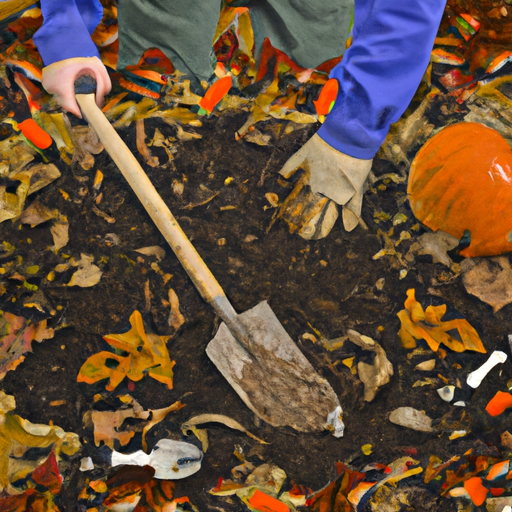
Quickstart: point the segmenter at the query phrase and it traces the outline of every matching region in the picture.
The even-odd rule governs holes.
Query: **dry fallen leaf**
[[[29,323],[25,318],[6,312],[0,312],[0,380],[2,380],[7,372],[16,368],[25,358],[24,353],[32,351],[31,344],[33,340],[40,342],[44,340],[53,338],[54,334],[53,329],[47,327],[46,319],[36,323]]]
[[[477,297],[482,301],[492,306],[495,313],[508,304],[512,303],[512,268],[508,256],[501,256],[492,258],[467,258],[461,263],[462,279],[467,292]]]
[[[185,319],[181,312],[178,298],[174,290],[169,288],[168,296],[170,307],[170,312],[168,322],[169,326],[172,327],[175,332],[182,326],[185,321]]]
[[[91,287],[97,284],[101,280],[102,272],[97,266],[93,264],[94,257],[89,255],[81,254],[81,259],[73,263],[73,266],[78,266],[78,270],[73,274],[67,286]]]
[[[62,248],[66,246],[69,240],[69,223],[65,215],[58,214],[51,228],[51,232],[53,239],[54,245],[49,248],[56,253]]]
[[[59,426],[35,424],[13,413],[16,405],[14,397],[0,391],[0,493],[12,482],[25,477],[29,474],[48,457],[48,448],[52,449],[58,460],[61,452],[67,455],[71,455],[77,452],[80,447],[80,443],[78,434],[64,432]],[[30,457],[23,457],[30,450]],[[42,449],[37,458],[37,449]]]
[[[410,288],[407,292],[407,298],[404,304],[405,308],[397,314],[401,322],[401,328],[399,334],[403,347],[407,349],[416,348],[416,340],[421,339],[425,340],[431,349],[436,353],[442,344],[456,352],[462,352],[466,350],[471,350],[482,353],[487,353],[477,332],[466,319],[458,319],[445,321],[441,320],[447,309],[446,305],[438,306],[429,306],[424,310],[420,303],[415,299],[415,290]],[[460,340],[448,333],[452,331],[457,331]]]
[[[201,414],[190,419],[181,426],[181,431],[185,434],[189,431],[194,431],[193,427],[207,423],[220,423],[232,429],[243,432],[251,438],[262,444],[270,444],[251,433],[235,420],[227,416],[218,414]]]
[[[459,244],[459,240],[451,235],[440,231],[433,233],[425,233],[417,238],[415,242],[411,246],[408,255],[412,253],[416,253],[420,255],[431,255],[434,263],[440,263],[448,267],[452,267],[453,263],[447,252],[455,248]]]
[[[122,395],[117,398],[124,404],[120,409],[113,411],[87,411],[84,416],[84,422],[86,426],[92,426],[94,429],[94,441],[96,446],[99,446],[103,441],[109,448],[114,449],[114,444],[117,439],[122,447],[127,445],[136,432],[142,432],[142,441],[143,449],[147,451],[146,435],[149,430],[164,419],[169,412],[176,411],[185,406],[179,401],[178,401],[165,408],[144,410],[142,406],[130,395]],[[141,420],[141,422],[136,424],[132,423],[123,430],[123,423],[129,418]]]
[[[55,165],[51,164],[38,164],[16,173],[10,173],[7,177],[11,180],[19,182],[15,192],[9,192],[5,185],[0,186],[0,222],[10,219],[16,219],[22,214],[27,196],[39,190],[58,178],[61,174]]]
[[[144,247],[137,249],[135,249],[135,251],[141,254],[148,256],[155,256],[158,261],[161,261],[165,256],[165,251],[162,247],[158,246],[147,246],[149,247]]]
[[[118,353],[103,351],[93,355],[82,365],[77,378],[78,382],[94,383],[104,379],[109,379],[106,389],[110,391],[114,390],[126,376],[133,381],[140,381],[147,375],[167,385],[170,390],[173,386],[173,367],[175,363],[170,358],[166,345],[170,336],[159,336],[155,334],[146,333],[141,314],[136,310],[130,317],[131,328],[128,332],[120,334],[109,334],[103,338],[115,349],[127,355],[122,355]]]
[[[369,337],[362,335],[356,331],[348,329],[347,334],[350,341],[367,351],[373,351],[375,354],[373,365],[360,361],[357,366],[359,377],[363,383],[365,388],[364,396],[364,400],[368,402],[372,401],[375,397],[379,388],[388,383],[393,373],[393,367],[391,363],[387,358],[385,351],[376,341]]]
[[[144,125],[144,119],[139,119],[136,123],[136,142],[137,148],[139,152],[144,159],[147,165],[151,167],[155,167],[160,165],[158,157],[152,155],[151,151],[146,144],[145,140],[146,136]]]
[[[94,130],[88,126],[84,125],[77,125],[72,128],[72,136],[75,150],[73,156],[73,161],[77,161],[84,170],[90,170],[94,165],[95,160],[93,155],[100,154],[103,150],[103,146]]]
[[[30,206],[25,209],[19,219],[22,224],[28,224],[32,227],[36,226],[54,218],[57,214],[57,210],[52,210],[46,206],[40,203],[36,199]]]

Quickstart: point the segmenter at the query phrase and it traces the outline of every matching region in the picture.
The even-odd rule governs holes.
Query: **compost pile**
[[[0,231],[0,510],[82,511],[261,510],[390,510],[501,510],[512,503],[509,465],[512,442],[509,423],[512,377],[510,334],[511,270],[509,256],[465,259],[458,254],[468,241],[426,229],[413,215],[406,196],[409,166],[422,145],[442,128],[461,121],[480,122],[512,140],[511,86],[507,68],[511,26],[507,2],[449,2],[423,82],[407,112],[391,131],[375,161],[365,198],[361,225],[347,234],[338,221],[328,238],[306,241],[280,218],[280,207],[294,186],[277,173],[289,157],[315,133],[323,119],[317,99],[335,61],[307,73],[267,42],[259,62],[242,50],[253,46],[245,8],[224,8],[214,46],[219,64],[216,75],[200,95],[157,51],[148,49],[138,67],[122,73],[115,71],[116,43],[108,40],[115,25],[115,2],[105,2],[105,21],[96,35],[104,63],[111,68],[114,86],[103,109],[240,313],[265,300],[318,373],[329,381],[343,406],[344,436],[336,439],[329,432],[301,433],[287,427],[273,428],[253,415],[204,353],[220,322],[200,298],[187,275],[87,123],[59,110],[36,80],[41,64],[30,38],[42,21],[38,11],[8,20],[2,31]],[[199,471],[185,478],[158,477],[146,458],[162,440],[186,441],[204,452]],[[112,466],[112,451],[137,455],[140,465]],[[32,119],[52,137],[48,147],[29,123]],[[231,80],[227,95],[214,89],[221,80]],[[496,364],[488,373],[478,370],[491,356]]]

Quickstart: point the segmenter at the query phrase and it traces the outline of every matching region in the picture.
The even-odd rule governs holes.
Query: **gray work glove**
[[[310,200],[317,201],[325,197],[342,206],[342,217],[344,226],[347,231],[351,231],[358,225],[361,214],[364,189],[367,178],[372,166],[372,160],[365,160],[354,158],[335,149],[316,134],[286,162],[280,172],[285,178],[289,178],[300,168],[305,171],[312,196]],[[327,235],[336,219],[328,221],[331,225],[328,229],[323,229],[321,234],[311,235],[314,230],[311,226],[323,212],[324,216],[330,205],[331,212],[334,206],[327,203],[315,217],[308,219],[298,232],[305,238],[320,238]],[[305,233],[300,232],[307,223],[311,223]],[[302,197],[301,201],[304,201],[304,195],[296,192],[295,197]],[[311,207],[303,210],[312,211]],[[285,206],[290,210],[290,204]],[[307,180],[301,180],[304,184]],[[298,211],[296,206],[294,212]]]

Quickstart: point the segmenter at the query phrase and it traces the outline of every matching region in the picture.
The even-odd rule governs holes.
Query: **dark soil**
[[[34,280],[56,313],[48,323],[57,330],[54,339],[35,344],[23,363],[2,380],[2,389],[16,398],[17,414],[35,423],[53,423],[80,436],[84,448],[69,463],[65,488],[55,500],[62,511],[77,511],[77,497],[87,478],[100,478],[113,472],[108,463],[109,449],[94,446],[92,430],[84,427],[83,415],[98,406],[116,408],[116,396],[129,393],[146,409],[162,408],[180,399],[187,405],[153,428],[148,436],[149,450],[162,437],[182,438],[180,425],[195,414],[212,413],[228,415],[271,444],[261,445],[241,433],[214,423],[208,426],[210,445],[199,473],[177,482],[176,495],[187,495],[200,510],[244,510],[241,501],[207,494],[220,478],[231,478],[230,470],[240,462],[232,453],[240,446],[249,461],[274,463],[283,469],[293,481],[317,490],[335,478],[337,460],[359,470],[372,461],[386,464],[412,452],[425,465],[432,454],[443,460],[474,447],[480,453],[499,454],[501,432],[507,429],[507,415],[492,419],[483,412],[486,403],[512,376],[510,362],[495,370],[473,394],[460,390],[469,406],[460,409],[442,401],[435,390],[445,384],[438,374],[464,387],[465,377],[488,357],[480,353],[448,354],[430,374],[413,370],[416,364],[435,355],[409,358],[397,335],[400,325],[398,318],[409,288],[414,288],[421,305],[449,303],[448,317],[463,316],[477,329],[488,352],[497,349],[508,351],[510,305],[494,315],[491,308],[466,293],[460,279],[429,257],[419,257],[402,280],[396,257],[371,258],[384,246],[378,230],[389,231],[392,221],[375,222],[373,212],[406,213],[408,221],[395,228],[394,241],[402,230],[410,230],[416,222],[403,199],[406,185],[386,182],[366,193],[363,217],[368,229],[359,228],[347,234],[339,221],[326,239],[310,242],[290,233],[282,220],[266,232],[275,211],[264,196],[268,192],[277,193],[282,201],[289,190],[278,183],[278,170],[318,127],[311,126],[277,138],[269,148],[235,140],[235,131],[245,122],[246,114],[223,113],[210,118],[197,130],[203,138],[178,144],[178,151],[172,163],[145,170],[224,289],[239,313],[266,299],[286,329],[319,373],[327,379],[341,399],[346,427],[344,438],[336,439],[328,433],[302,434],[286,428],[274,428],[258,422],[205,355],[205,348],[220,323],[212,311],[199,297],[190,280],[105,151],[96,157],[94,169],[85,172],[77,165],[65,166],[54,150],[48,157],[61,169],[62,177],[32,197],[66,215],[70,223],[70,242],[57,256],[46,248],[53,243],[48,224],[32,228],[8,221],[0,225],[0,238],[16,247],[8,258],[23,257],[23,265],[39,265],[41,270]],[[92,385],[77,383],[78,370],[90,355],[110,348],[101,335],[128,331],[128,319],[134,310],[142,311],[146,325],[160,335],[169,334],[167,297],[169,286],[176,291],[186,322],[167,344],[175,366],[174,390],[149,378],[137,383],[131,392],[126,379],[112,394],[104,391],[105,381]],[[313,329],[327,339],[343,336],[350,327],[380,342],[394,366],[394,376],[370,404],[363,401],[363,385],[340,360],[355,354],[357,360],[365,355],[349,342],[333,353],[301,336]],[[100,283],[91,288],[65,287],[69,272],[48,283],[44,276],[68,255],[78,257],[82,253],[93,255],[104,272]],[[440,497],[439,484],[426,488],[421,475],[404,480],[400,485],[411,489],[407,510],[456,511],[455,501]],[[424,410],[439,428],[433,435],[405,429],[387,421],[390,412],[401,405]],[[38,312],[20,305],[32,293],[8,279],[1,309],[38,320]],[[104,172],[103,201],[97,206],[116,220],[111,224],[93,212],[92,184],[96,168]],[[158,264],[163,273],[173,274],[168,284],[150,266],[156,259],[138,254],[135,249],[155,245],[166,248],[166,257]],[[146,121],[146,133],[152,134],[156,126],[169,136],[175,130],[158,120]],[[97,467],[91,474],[78,471],[79,459],[89,455]],[[375,159],[375,175],[399,171],[387,161]],[[450,424],[472,431],[467,437],[449,441]],[[120,133],[135,152],[135,125]],[[428,376],[436,385],[412,388],[412,383]],[[172,192],[173,179],[185,183],[183,196]],[[186,205],[200,203],[210,192],[219,194],[208,203],[189,209]],[[139,434],[122,452],[141,449]],[[362,444],[372,444],[373,453],[367,457],[360,452]],[[404,240],[396,249],[405,255],[412,240]],[[152,148],[162,163],[167,161],[164,151]],[[151,298],[149,305],[143,293],[148,280]],[[54,400],[66,400],[62,406],[48,406]],[[99,392],[104,397],[99,406],[93,397]],[[386,279],[380,292],[375,282]],[[186,440],[199,444],[193,435]]]

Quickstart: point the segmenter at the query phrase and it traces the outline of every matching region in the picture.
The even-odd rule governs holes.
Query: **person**
[[[397,121],[410,103],[427,67],[436,34],[445,8],[446,0],[406,0],[399,2],[376,0],[348,0],[226,0],[230,6],[248,6],[255,35],[255,47],[259,48],[264,37],[303,67],[314,67],[327,60],[343,54],[353,12],[352,43],[330,75],[338,81],[339,89],[335,104],[318,131],[281,169],[281,174],[289,178],[300,167],[308,172],[309,202],[328,198],[327,205],[335,215],[325,216],[326,207],[302,224],[298,233],[305,238],[321,238],[330,231],[340,205],[345,229],[349,232],[358,225],[361,214],[364,188],[374,157],[385,138],[392,123]],[[198,80],[208,79],[213,71],[211,59],[213,38],[221,7],[220,0],[132,0],[118,5],[119,35],[118,69],[137,63],[143,51],[150,47],[159,47],[179,70]],[[43,60],[42,84],[64,109],[81,117],[74,95],[74,82],[77,76],[89,74],[95,77],[97,84],[96,100],[100,105],[112,85],[90,36],[102,18],[102,7],[98,0],[40,0],[44,25],[34,34],[34,40]]]

